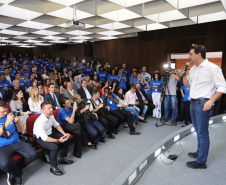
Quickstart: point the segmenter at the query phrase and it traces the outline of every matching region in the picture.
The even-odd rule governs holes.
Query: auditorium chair
[[[12,112],[11,111],[11,108],[9,102],[7,102],[8,108],[8,113]]]

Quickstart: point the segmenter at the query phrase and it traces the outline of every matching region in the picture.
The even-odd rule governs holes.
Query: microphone
[[[180,82],[182,82],[182,80],[185,75],[189,65],[191,64],[188,62],[187,61],[185,68],[185,72],[180,78]]]

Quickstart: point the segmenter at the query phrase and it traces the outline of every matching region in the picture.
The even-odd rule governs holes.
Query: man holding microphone
[[[226,93],[226,83],[221,69],[216,65],[210,62],[206,58],[206,48],[202,45],[196,45],[191,47],[189,54],[190,63],[195,65],[190,69],[189,74],[187,71],[183,78],[183,83],[186,87],[190,85],[190,97],[191,99],[190,110],[192,122],[193,125],[197,134],[198,146],[197,152],[187,154],[191,157],[196,159],[196,161],[187,162],[187,167],[195,169],[200,168],[204,169],[207,168],[206,162],[209,150],[209,146],[210,144],[208,128],[209,122],[210,117],[213,111],[213,105],[216,100],[221,97],[223,93]],[[183,70],[181,74],[185,73]]]

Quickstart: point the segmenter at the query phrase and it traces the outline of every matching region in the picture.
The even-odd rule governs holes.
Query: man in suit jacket
[[[79,62],[79,60],[78,62],[76,57],[73,57],[73,59],[70,64],[70,68],[73,72],[74,75],[78,74],[77,69]]]
[[[81,86],[83,86],[78,89],[78,93],[81,95],[81,99],[86,99],[87,100],[92,98],[92,88],[88,86],[87,88],[87,81],[84,79],[83,81],[82,79]]]
[[[14,90],[17,89],[21,89],[21,90],[23,93],[23,95],[26,101],[28,100],[29,96],[29,95],[26,91],[24,87],[20,87],[20,81],[16,79],[13,81],[13,87],[9,88],[8,94],[9,102],[11,100],[13,93]]]
[[[14,76],[9,74],[9,69],[7,68],[4,69],[4,73],[5,75],[7,80],[12,84],[12,83],[15,78]]]
[[[74,101],[72,99],[73,95],[78,93],[77,92],[77,91],[72,88],[72,83],[71,82],[67,82],[67,88],[64,92],[63,95],[64,99],[65,97],[69,98],[70,101],[73,106]]]
[[[35,73],[35,77],[37,80],[39,84],[43,84],[43,78],[42,80],[41,74],[37,73],[37,66],[36,66],[32,68],[32,72]]]
[[[0,89],[0,100],[2,100],[6,102],[8,102],[8,94],[6,90],[1,88]]]
[[[80,81],[79,83],[79,78],[80,77],[76,76],[74,77],[74,81],[72,85],[73,85],[73,89],[77,91],[78,91],[78,90],[81,86]]]
[[[154,105],[143,90],[140,89],[140,83],[136,83],[135,85],[136,89],[136,93],[138,100],[140,103],[140,104],[144,104],[144,105],[148,106],[148,112],[149,110],[152,115],[152,112],[155,107]]]
[[[46,95],[45,93],[44,100],[45,102],[49,102],[47,101],[51,102],[53,109],[54,110],[62,108],[60,106],[60,94],[55,92],[55,87],[54,83],[50,83],[49,86],[49,91]]]

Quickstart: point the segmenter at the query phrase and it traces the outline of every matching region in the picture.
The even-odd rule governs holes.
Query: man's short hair
[[[190,49],[194,49],[194,51],[196,54],[200,53],[203,59],[206,59],[206,48],[202,45],[192,45]]]
[[[55,84],[54,83],[50,83],[48,87],[51,87],[49,86],[54,85],[55,87]]]
[[[8,106],[6,102],[2,100],[0,100],[0,107],[7,108],[8,108]]]
[[[134,86],[130,88],[132,89],[130,90],[136,90],[136,87]]]
[[[6,76],[5,75],[4,73],[0,73],[0,77],[2,76]]]
[[[92,93],[92,97],[95,93],[96,94],[100,91],[97,89],[93,89]]]
[[[83,79],[81,82],[82,85],[83,81],[86,81],[86,79]]]
[[[48,104],[52,105],[50,101],[45,102],[41,103],[41,109],[43,109],[45,105],[49,105]]]
[[[4,71],[7,69],[10,69],[7,67],[3,69],[5,70]]]

